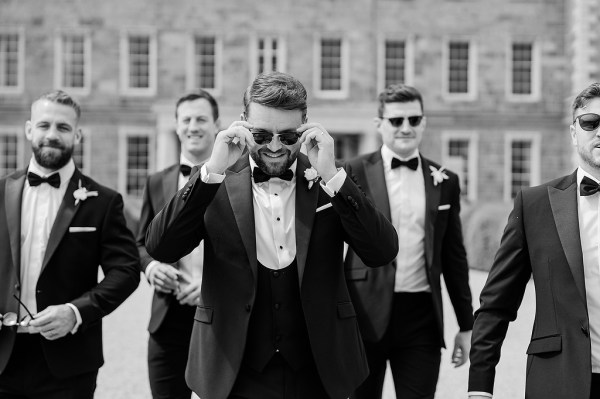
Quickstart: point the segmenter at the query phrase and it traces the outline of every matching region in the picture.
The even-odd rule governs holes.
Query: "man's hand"
[[[337,169],[335,163],[334,140],[324,128],[323,126],[317,123],[308,123],[300,126],[297,130],[301,135],[300,142],[305,144],[307,155],[311,164],[326,183],[337,173]]]
[[[466,363],[468,359],[471,346],[471,336],[472,330],[461,332],[459,331],[455,337],[455,343],[452,355],[451,361],[456,368]]]
[[[157,263],[152,269],[148,278],[150,282],[154,287],[156,291],[168,294],[176,292],[179,287],[178,279],[181,274],[180,271],[171,265],[163,263]]]
[[[75,326],[77,320],[74,312],[68,305],[65,304],[61,305],[53,305],[34,315],[34,319],[29,321],[28,325],[32,332],[38,332],[45,338],[49,340],[55,340],[63,337],[71,331],[72,331]]]
[[[197,279],[190,282],[184,289],[177,293],[176,298],[180,304],[185,305],[189,305],[194,306],[198,305],[201,289],[201,285],[202,281],[201,279]]]
[[[253,145],[254,143],[252,135],[249,130],[253,126],[245,121],[234,121],[229,128],[218,133],[213,148],[210,159],[206,164],[206,169],[208,173],[223,174],[225,170],[239,159],[247,145]]]

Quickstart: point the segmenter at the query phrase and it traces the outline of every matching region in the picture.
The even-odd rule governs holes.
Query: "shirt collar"
[[[294,173],[294,176],[291,181],[288,181],[279,179],[280,181],[285,183],[288,184],[294,182],[296,178],[296,176],[297,158],[290,167],[289,169]],[[250,166],[252,171],[257,167],[257,165],[253,158],[249,155]]]
[[[196,166],[194,163],[184,156],[183,151],[180,155],[180,165],[186,165],[192,167]]]
[[[384,164],[384,168],[391,170],[391,163],[393,158],[397,158],[403,161],[406,161],[415,157],[419,160],[419,167],[421,166],[421,162],[419,150],[416,148],[410,156],[405,158],[398,155],[385,144],[381,147],[381,151],[382,159]]]
[[[578,186],[580,185],[583,178],[586,177],[587,177],[593,180],[594,182],[599,183],[600,183],[597,178],[596,178],[584,170],[580,167],[578,167],[577,172],[577,182]]]
[[[34,157],[32,155],[28,168],[28,172],[32,172],[42,177],[47,177],[56,173],[57,171],[60,176],[61,182],[61,188],[66,186],[69,182],[74,173],[76,168],[74,162],[72,158],[68,161],[66,165],[54,172],[48,174],[44,173],[38,163],[36,162]]]

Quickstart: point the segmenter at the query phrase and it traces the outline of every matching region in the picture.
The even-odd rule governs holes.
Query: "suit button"
[[[245,307],[246,311],[249,312],[251,311],[252,307],[250,304],[247,304]]]
[[[37,295],[38,294],[41,294],[42,292],[42,290],[36,290]]]
[[[277,342],[281,341],[282,337],[280,334],[278,334],[274,337],[276,342]]]
[[[586,337],[589,336],[589,332],[587,327],[583,325],[581,325],[581,330]]]
[[[17,291],[21,290],[20,289],[20,285],[18,283],[14,285],[14,289]]]
[[[280,308],[280,303],[275,303],[274,305],[274,309],[277,310],[281,309]]]
[[[273,271],[272,274],[274,278],[278,278],[280,274],[280,272],[278,271]]]

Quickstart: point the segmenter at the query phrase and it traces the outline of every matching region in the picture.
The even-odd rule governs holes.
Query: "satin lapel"
[[[225,184],[229,199],[242,240],[244,246],[247,253],[251,268],[256,282],[257,270],[257,260],[256,241],[255,224],[253,206],[253,198],[251,180],[251,171],[247,155],[246,159],[239,169],[226,171]]]
[[[433,259],[434,237],[434,228],[438,210],[441,194],[441,186],[443,183],[436,185],[433,184],[433,180],[430,174],[430,164],[428,160],[421,156],[421,164],[424,177],[426,210],[425,215],[425,231],[424,244],[426,261],[428,268],[431,268]]]
[[[385,178],[383,162],[380,151],[376,151],[370,158],[362,160],[365,171],[365,173],[367,189],[374,204],[384,215],[387,219],[391,221],[391,213]]]
[[[299,282],[301,286],[305,268],[309,244],[315,215],[315,211],[317,207],[320,188],[320,183],[315,183],[309,191],[308,187],[308,183],[304,178],[304,172],[309,166],[308,159],[300,155],[298,159],[296,170],[296,189],[295,222],[296,244],[296,257],[299,276]]]
[[[20,282],[20,263],[21,241],[20,237],[21,233],[21,209],[23,189],[25,178],[25,171],[22,174],[12,177],[7,178],[6,182],[5,201],[5,209],[10,239],[10,245],[14,268],[16,268],[18,281]]]
[[[578,290],[584,302],[586,302],[585,285],[585,280],[578,219],[577,192],[577,187],[576,180],[573,178],[573,183],[563,190],[555,187],[548,187],[548,193],[553,215],[560,240],[563,250],[572,273]]]
[[[78,187],[79,182],[81,179],[82,186],[86,187],[86,181],[82,174],[76,169],[68,185],[51,230],[47,245],[41,270],[42,273],[68,229],[74,216],[78,209],[82,206],[82,201],[75,207],[75,200],[73,193]]]
[[[178,167],[171,170],[165,172],[165,175],[163,179],[161,179],[162,183],[162,197],[160,200],[161,207],[165,205],[173,196],[178,190],[179,173],[179,169]]]

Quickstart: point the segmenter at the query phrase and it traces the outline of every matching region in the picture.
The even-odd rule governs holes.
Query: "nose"
[[[57,126],[54,124],[52,124],[46,133],[46,138],[51,139],[57,139],[59,136]]]
[[[277,152],[282,146],[281,142],[279,140],[279,135],[275,134],[272,139],[270,143],[266,146],[273,152]]]
[[[411,127],[408,118],[404,118],[400,127],[399,128],[401,132],[406,133],[410,133],[411,131]]]

